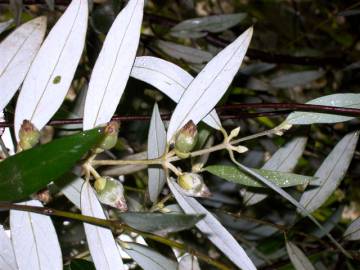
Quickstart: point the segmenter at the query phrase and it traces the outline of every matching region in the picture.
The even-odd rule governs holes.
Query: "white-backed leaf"
[[[192,120],[196,124],[206,116],[215,106],[224,94],[232,81],[240,66],[247,50],[253,33],[253,28],[251,27],[213,58],[204,68],[190,84],[176,107],[170,121],[167,136],[168,143],[173,137],[176,132],[190,120]]]
[[[0,225],[0,269],[9,270],[16,270],[18,269],[16,261],[12,244],[10,239],[6,233],[2,225]]]
[[[179,264],[177,270],[200,270],[200,268],[197,257],[195,257],[189,254],[186,254],[180,258]]]
[[[159,40],[156,43],[157,47],[159,48],[168,55],[178,60],[184,60],[184,61],[189,63],[200,64],[208,62],[212,58],[212,54],[206,51],[199,49],[187,46],[181,45],[176,43]]]
[[[357,241],[355,240],[360,240],[360,217],[359,217],[353,221],[348,227],[344,233],[343,235],[346,240]]]
[[[197,18],[189,19],[181,22],[175,26],[171,30],[171,35],[178,37],[193,37],[196,33],[198,38],[207,34],[206,32],[210,32],[215,33],[221,32],[236,25],[242,21],[246,17],[246,13],[239,13],[235,14],[228,14],[209,16]]]
[[[158,105],[155,103],[150,123],[150,126],[148,136],[148,159],[154,159],[159,157],[163,155],[165,151],[166,145],[166,131],[159,112]],[[148,167],[148,190],[150,199],[153,203],[156,201],[158,196],[162,190],[165,183],[165,177],[164,170],[160,167]]]
[[[147,270],[177,270],[177,262],[173,261],[152,249],[146,246],[132,242],[121,242],[121,245],[124,250],[142,269]]]
[[[53,11],[55,7],[55,0],[45,0],[46,3],[50,10]]]
[[[312,265],[310,261],[306,256],[296,245],[289,241],[286,241],[286,248],[290,259],[293,265],[296,270],[315,270],[314,266]]]
[[[289,115],[285,121],[285,123],[296,125],[304,125],[318,123],[334,123],[346,121],[354,119],[354,117],[344,116],[339,115],[322,113],[308,112],[294,112]],[[360,109],[360,94],[346,93],[348,94],[337,94],[329,95],[317,98],[306,103],[306,104],[321,105],[340,107],[355,108]]]
[[[29,120],[40,130],[51,118],[61,105],[69,89],[84,47],[88,16],[88,0],[73,0],[65,12],[50,31],[34,60],[26,77],[16,105],[15,120],[15,130],[17,135],[20,126],[25,119]]]
[[[221,224],[213,215],[209,212],[195,199],[191,197],[184,195],[180,187],[175,183],[173,179],[169,179],[168,184],[174,196],[181,207],[185,213],[190,214],[205,214],[206,216],[196,224],[196,227],[216,246],[235,264],[240,268],[245,270],[252,269],[256,269],[256,268],[243,249],[239,244],[233,237]]]
[[[141,80],[153,86],[159,90],[177,103],[180,99],[191,82],[194,78],[186,71],[180,67],[170,62],[154,57],[148,56],[136,57],[131,73],[131,76],[139,80]],[[221,129],[221,122],[215,110],[213,110],[202,120],[208,125],[216,129]]]
[[[356,131],[348,134],[341,139],[334,148],[329,155],[328,155],[314,175],[317,179],[313,183],[319,186],[318,187],[304,192],[299,202],[310,212],[312,212],[319,208],[335,190],[345,175],[350,164],[356,147],[360,132]]]
[[[22,211],[10,210],[10,220],[11,238],[17,263],[20,269],[42,270],[45,269],[59,270],[63,269],[62,255],[57,235],[53,224],[50,217],[38,214]],[[32,200],[20,204],[24,205],[41,207],[42,205],[38,200]]]
[[[292,87],[305,85],[313,81],[318,79],[324,75],[324,71],[320,70],[313,70],[311,71],[304,71],[291,73],[287,74],[283,74],[271,80],[270,83],[271,86],[277,88],[288,88]]]
[[[0,68],[0,87],[1,91],[0,106],[0,111],[6,106],[20,86],[24,79],[32,61],[40,47],[42,41],[44,37],[46,29],[46,17],[42,16],[32,20],[20,26],[3,40],[0,44],[0,53],[1,57]]]
[[[75,174],[71,173],[67,173],[58,180],[56,181],[56,185],[67,198],[76,206],[80,209],[81,209],[81,198],[80,200],[81,194],[81,190],[84,183],[84,180],[79,176]]]
[[[140,31],[143,15],[144,0],[130,0],[125,8],[119,14],[112,25],[107,35],[102,48],[91,75],[85,106],[84,115],[84,130],[90,129],[98,125],[104,124],[110,120],[115,111],[123,93],[128,80],[133,63],[135,58],[140,36]]]
[[[271,157],[264,165],[262,169],[274,170],[282,172],[292,172],[302,155],[305,149],[307,141],[307,137],[297,137],[292,140],[276,151]],[[254,193],[247,191],[243,194],[244,203],[249,206],[257,203],[265,199],[268,196],[264,194]]]
[[[88,245],[92,259],[95,265],[97,270],[110,270],[117,269],[121,270],[125,269],[122,260],[119,250],[112,233],[110,229],[105,228],[98,226],[92,225],[84,222],[84,226]],[[103,209],[97,198],[95,193],[89,182],[84,182],[81,192],[81,210],[83,215],[86,215],[99,218],[106,219]]]
[[[1,22],[0,25],[0,34],[6,30],[12,25],[14,21],[13,19],[10,19],[4,22]]]

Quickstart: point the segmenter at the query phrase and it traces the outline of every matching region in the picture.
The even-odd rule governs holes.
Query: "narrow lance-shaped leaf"
[[[312,212],[319,208],[335,190],[345,175],[348,168],[351,162],[357,143],[359,136],[359,132],[355,131],[348,134],[339,142],[327,157],[321,165],[317,171],[314,176],[319,178],[313,182],[318,185],[318,187],[304,192],[299,202],[310,212]]]
[[[122,260],[119,249],[117,245],[110,229],[105,228],[85,223],[84,225],[87,241],[92,259],[97,269],[102,270],[111,270],[116,269],[123,270],[125,269]],[[82,214],[103,219],[107,219],[100,203],[99,202],[93,189],[89,183],[85,182],[82,188],[81,195],[81,208]]]
[[[205,214],[205,218],[200,221],[195,226],[216,246],[236,265],[243,270],[256,269],[256,268],[243,249],[228,231],[223,227],[219,221],[198,202],[194,198],[186,196],[182,192],[181,188],[175,183],[173,179],[168,179],[168,184],[175,198],[185,213],[190,214]]]
[[[151,118],[149,131],[148,136],[148,159],[153,159],[161,157],[164,154],[166,146],[166,131],[160,115],[159,110],[157,104],[155,104]],[[164,170],[160,167],[148,167],[148,189],[150,200],[155,203],[158,197],[158,196],[162,190],[165,183],[165,177]]]
[[[243,185],[247,186],[256,187],[267,187],[257,180],[243,172],[239,168],[235,166],[225,165],[212,165],[203,169],[215,175],[232,182]],[[264,177],[278,186],[283,187],[288,187],[298,185],[307,184],[311,181],[315,179],[315,177],[300,175],[291,173],[287,173],[276,171],[260,169],[251,169]]]
[[[55,180],[62,175],[71,169],[72,167],[87,151],[100,142],[103,137],[102,132],[98,129],[88,131],[57,139],[47,144],[41,145],[19,153],[6,159],[0,163],[0,201],[14,201],[26,198],[31,194],[46,186],[50,182]]]
[[[0,34],[6,30],[12,25],[14,21],[13,19],[10,19],[6,21],[0,23]]]
[[[331,114],[310,112],[292,112],[287,118],[284,122],[284,124],[299,125],[304,125],[318,123],[333,123],[342,122],[354,119],[354,117],[344,116]],[[336,94],[320,97],[310,101],[305,104],[322,105],[340,107],[355,108],[360,109],[360,94],[346,93],[348,94]]]
[[[141,80],[155,87],[177,103],[180,99],[189,85],[194,79],[189,73],[180,67],[170,62],[155,57],[147,56],[142,56],[135,59],[134,65],[131,71],[131,76],[139,80]],[[221,129],[221,122],[215,110],[213,110],[202,120],[208,125],[216,129]]]
[[[16,105],[15,118],[15,132],[17,136],[23,120],[30,120],[39,130],[48,122],[58,109],[62,103],[69,89],[84,47],[88,16],[88,0],[73,0],[65,12],[60,18],[50,32],[44,42],[34,60],[26,77]]]
[[[170,121],[167,136],[168,143],[172,139],[176,132],[190,120],[191,120],[196,124],[210,112],[218,102],[224,94],[232,81],[240,66],[247,50],[253,33],[253,28],[251,27],[213,58],[190,84],[177,105]]]
[[[186,254],[182,257],[181,258],[179,262],[179,265],[177,270],[200,270],[200,268],[197,257],[195,257],[189,254]]]
[[[89,84],[88,92],[85,105],[83,129],[86,130],[109,121],[113,115],[123,93],[130,74],[131,68],[135,58],[140,36],[140,31],[143,13],[144,0],[130,0],[125,8],[119,14],[115,20],[108,33],[105,40],[101,51],[93,69]]]
[[[59,270],[63,269],[62,256],[59,243],[55,229],[50,217],[43,215],[23,211],[11,210],[10,213],[10,220],[11,236],[17,263],[20,269],[42,270],[47,269]],[[22,203],[24,205],[41,207],[42,205],[39,201],[33,200]]]
[[[165,53],[173,58],[180,60],[182,60],[189,63],[200,64],[208,62],[212,57],[212,54],[206,51],[199,49],[187,46],[181,45],[176,43],[159,40],[156,43],[157,47],[159,48]]]
[[[0,225],[0,269],[15,270],[19,269],[18,268],[16,261],[12,244],[10,238],[7,236],[5,231],[2,225]]]
[[[143,245],[131,242],[120,242],[121,246],[125,252],[129,254],[140,267],[145,270],[177,270],[177,263],[171,260],[163,255],[148,247]]]
[[[283,74],[271,80],[270,83],[272,87],[281,88],[288,88],[298,86],[305,85],[309,83],[318,79],[324,75],[324,71],[320,70],[313,70],[311,71],[304,71],[291,73],[287,74]]]
[[[360,240],[360,217],[359,217],[353,221],[348,227],[344,233],[343,235],[346,240],[357,241],[355,240]]]
[[[307,137],[297,137],[292,140],[276,151],[271,157],[264,165],[262,169],[274,170],[282,172],[292,172],[302,155],[305,149],[307,141]],[[265,199],[267,196],[266,194],[254,193],[248,191],[244,191],[246,192],[242,195],[244,199],[244,203],[249,206],[257,203]]]
[[[315,270],[314,266],[311,263],[304,253],[293,243],[289,241],[286,241],[286,248],[290,259],[293,265],[296,270]]]
[[[238,13],[236,14],[229,14],[209,16],[197,18],[189,19],[181,22],[175,26],[171,30],[171,35],[178,37],[199,37],[206,36],[208,32],[216,33],[221,32],[236,25],[242,21],[246,17],[246,13]]]
[[[201,215],[188,215],[181,213],[173,213],[169,214],[157,213],[145,213],[130,212],[126,213],[119,213],[119,219],[131,227],[141,231],[161,234],[165,234],[184,230],[192,228],[192,227],[205,216]]]
[[[0,65],[0,86],[1,92],[0,107],[0,111],[5,107],[17,91],[24,79],[32,61],[40,47],[42,41],[44,37],[46,29],[46,17],[39,17],[20,26],[8,36],[0,44],[0,54],[2,58]]]

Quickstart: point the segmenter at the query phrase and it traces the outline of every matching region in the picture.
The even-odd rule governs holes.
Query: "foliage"
[[[19,1],[0,6],[0,111],[0,209],[5,210],[0,218],[0,269],[94,269],[103,270],[136,268],[185,270],[192,269],[315,269],[320,268],[355,269],[359,259],[359,188],[356,184],[359,134],[360,96],[357,91],[359,43],[358,30],[359,2],[348,6],[340,1],[325,4],[291,1],[204,1],[182,0],[174,1],[128,0]]]

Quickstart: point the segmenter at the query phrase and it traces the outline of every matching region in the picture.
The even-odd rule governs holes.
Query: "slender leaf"
[[[10,19],[6,21],[0,23],[0,34],[6,30],[12,25],[14,21],[13,19]]]
[[[344,233],[343,235],[346,240],[357,241],[355,240],[360,240],[360,217],[359,217],[353,221],[348,227]]]
[[[256,187],[267,187],[257,180],[241,171],[237,166],[223,165],[213,165],[211,166],[207,166],[204,170],[209,172],[214,175],[235,183],[247,186]],[[278,186],[282,187],[286,187],[307,184],[316,178],[309,176],[305,176],[291,173],[287,173],[276,171],[260,169],[251,169],[264,177]]]
[[[0,201],[15,201],[24,199],[33,193],[44,187],[50,182],[55,180],[69,170],[84,154],[101,140],[103,136],[99,129],[94,129],[89,131],[80,133],[55,140],[47,144],[38,146],[29,150],[21,152],[8,158],[0,163]]]
[[[277,88],[288,88],[292,87],[305,85],[313,81],[318,79],[324,75],[324,71],[312,70],[314,71],[304,71],[285,74],[279,76],[270,81],[271,86]]]
[[[0,269],[12,270],[16,270],[18,269],[12,244],[10,239],[6,233],[2,225],[0,225]]]
[[[81,194],[81,190],[84,183],[84,180],[79,176],[73,173],[69,172],[60,177],[55,183],[56,185],[67,198],[76,206],[80,209],[81,209],[81,202],[80,198]]]
[[[175,26],[171,30],[171,35],[178,37],[200,37],[204,36],[209,32],[216,33],[221,32],[234,26],[241,22],[246,17],[246,13],[238,13],[236,14],[228,14],[220,15],[208,16],[201,18],[195,18],[186,20],[181,22]]]
[[[287,143],[273,154],[270,159],[266,162],[262,168],[263,169],[273,170],[283,172],[291,172],[295,167],[304,152],[307,141],[307,137],[296,137],[291,141]],[[254,193],[246,191],[242,195],[244,199],[244,203],[249,206],[249,205],[253,205],[265,199],[267,196],[266,194]]]
[[[157,47],[159,48],[168,55],[178,60],[182,60],[189,63],[200,64],[205,63],[211,60],[212,56],[212,54],[206,51],[191,47],[177,44],[177,43],[170,42],[159,40],[156,43]]]
[[[289,241],[286,241],[286,248],[290,259],[293,265],[296,270],[315,270],[314,266],[311,263],[304,253],[293,243]]]
[[[289,115],[285,121],[285,123],[296,125],[304,125],[318,123],[334,123],[346,121],[354,119],[354,117],[336,115],[332,114],[321,113],[305,112],[294,112]],[[350,93],[346,94],[336,94],[320,97],[310,101],[305,104],[307,104],[332,106],[339,107],[356,108],[360,109],[360,94],[353,94]]]
[[[56,232],[50,217],[38,214],[22,211],[10,210],[10,220],[11,236],[17,263],[20,269],[42,270],[44,269],[61,270],[63,269],[62,256],[60,247]],[[41,207],[42,205],[39,201],[33,200],[22,203],[23,205],[36,206]]]
[[[119,249],[117,245],[110,229],[105,228],[85,223],[84,225],[87,241],[92,258],[93,261],[97,269],[104,270],[110,270],[117,269],[121,270],[125,269],[122,260]],[[86,215],[99,218],[106,219],[106,217],[100,203],[99,202],[94,191],[89,183],[85,182],[82,188],[81,195],[81,210],[83,215]]]
[[[247,50],[254,30],[250,28],[213,58],[190,84],[184,94],[181,98],[170,120],[167,136],[168,143],[173,137],[177,130],[186,124],[190,119],[196,124],[211,111],[221,98],[229,86],[240,66]]]
[[[51,11],[53,11],[55,7],[55,0],[45,0],[47,5]]]
[[[146,56],[141,57],[137,57],[131,72],[131,76],[139,80],[141,80],[155,87],[177,103],[180,99],[191,82],[194,78],[186,71],[174,64],[156,57]],[[221,122],[215,110],[213,110],[202,120],[208,125],[216,129],[221,129]]]
[[[145,270],[177,270],[177,263],[173,261],[159,253],[151,249],[146,246],[142,245],[132,242],[121,242],[121,245],[125,252],[129,254],[140,267]]]
[[[235,264],[240,268],[245,270],[252,269],[256,269],[256,268],[243,249],[233,237],[221,224],[218,220],[199,203],[193,197],[188,197],[182,193],[181,189],[172,179],[168,179],[168,184],[175,198],[185,213],[190,214],[206,214],[205,218],[200,221],[196,224],[197,228],[215,245]]]
[[[160,115],[159,110],[157,104],[155,104],[151,118],[149,131],[148,136],[148,159],[153,159],[161,157],[164,154],[166,146],[166,131]],[[158,197],[161,192],[165,183],[165,177],[164,170],[160,167],[148,167],[148,189],[150,200],[155,203]]]
[[[189,254],[187,254],[180,258],[179,264],[177,270],[200,270],[200,268],[197,257],[195,257]]]
[[[29,120],[40,130],[51,118],[61,105],[69,89],[84,47],[88,16],[88,0],[73,0],[65,12],[60,18],[51,30],[40,49],[35,58],[26,77],[16,105],[15,118],[15,130],[16,136],[24,119]]]
[[[108,33],[105,40],[101,51],[93,69],[89,84],[88,92],[85,105],[84,116],[84,130],[109,122],[115,111],[126,86],[130,73],[135,58],[140,36],[140,30],[143,14],[144,0],[130,0],[125,8],[119,14],[115,20]]]
[[[318,178],[313,183],[318,185],[318,187],[304,192],[300,200],[300,204],[301,204],[310,212],[312,212],[319,208],[335,190],[340,183],[342,179],[343,179],[350,164],[356,147],[359,136],[359,132],[357,131],[348,134],[339,142],[327,157],[321,165],[317,171],[314,176]]]
[[[10,8],[10,9],[13,14],[15,18],[15,22],[17,26],[20,25],[21,21],[21,17],[23,9],[23,0],[9,0]]]
[[[39,49],[44,37],[46,29],[46,17],[42,16],[32,20],[20,26],[8,36],[5,40],[0,43],[0,54],[2,58],[0,65],[0,86],[1,92],[0,107],[0,111],[6,106],[20,86],[23,81],[36,54]]]
[[[192,228],[193,226],[203,218],[203,215],[188,215],[180,213],[163,214],[161,213],[144,213],[131,212],[127,213],[120,213],[119,218],[125,223],[134,228],[138,230],[147,232],[163,234],[180,231]]]

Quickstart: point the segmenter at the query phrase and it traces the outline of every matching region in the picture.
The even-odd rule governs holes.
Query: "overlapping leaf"
[[[313,266],[309,260],[301,250],[293,243],[289,241],[286,241],[286,248],[291,261],[293,265],[296,270],[315,270],[314,266]]]
[[[359,217],[353,221],[348,227],[344,233],[343,235],[346,240],[357,241],[355,240],[360,240],[360,217]]]
[[[123,270],[125,269],[121,257],[120,252],[110,229],[105,228],[85,223],[84,225],[87,241],[92,258],[93,261],[97,269],[106,270],[111,270],[116,269]],[[94,191],[89,183],[85,182],[82,188],[81,193],[81,210],[83,215],[86,215],[99,218],[106,219],[104,212],[101,205],[98,200]]]
[[[177,103],[180,99],[189,85],[194,79],[189,73],[178,66],[174,64],[156,57],[146,56],[136,58],[131,72],[131,76],[152,85]],[[202,120],[208,125],[216,129],[221,129],[221,122],[215,110],[213,110]]]
[[[120,12],[110,29],[105,40],[101,51],[93,69],[89,84],[88,93],[86,99],[84,114],[84,119],[83,128],[86,130],[109,121],[113,115],[116,109],[124,90],[129,77],[132,66],[135,58],[140,36],[140,30],[142,21],[143,13],[144,0],[130,0],[125,8]]]
[[[318,123],[334,123],[346,121],[354,119],[354,117],[344,116],[331,114],[310,112],[294,112],[289,115],[285,121],[285,123],[296,125],[302,125]],[[336,94],[320,97],[310,101],[305,104],[307,104],[332,106],[339,107],[356,108],[360,109],[360,94],[354,94],[349,93],[345,94]]]
[[[4,40],[0,44],[0,54],[2,58],[0,65],[0,87],[1,91],[0,106],[0,112],[6,106],[20,86],[24,79],[27,73],[31,63],[40,47],[42,41],[44,37],[46,29],[46,17],[39,17],[20,26],[14,31]]]
[[[19,269],[18,268],[16,261],[12,244],[10,238],[7,236],[5,231],[2,225],[0,225],[0,269],[15,270]]]
[[[199,230],[208,237],[209,240],[215,245],[235,264],[240,268],[245,270],[252,269],[256,269],[256,268],[243,249],[228,231],[223,227],[219,221],[198,202],[193,197],[188,197],[182,193],[181,188],[175,183],[173,179],[168,179],[168,184],[175,198],[185,213],[190,214],[204,214],[205,216],[203,220],[199,221],[196,225]]]
[[[10,210],[10,224],[12,241],[17,263],[20,269],[43,270],[43,269],[62,270],[63,267],[61,250],[55,229],[50,217],[39,214],[14,210]],[[33,200],[22,203],[23,205],[36,206],[41,207],[42,205],[39,201]]]
[[[327,157],[316,172],[314,176],[319,178],[313,182],[318,185],[318,187],[304,192],[299,202],[310,212],[312,212],[319,208],[335,190],[345,175],[353,156],[357,143],[359,136],[359,132],[355,131],[348,134],[339,142]]]
[[[260,182],[248,175],[241,171],[238,167],[234,166],[226,165],[212,165],[204,168],[204,170],[229,181],[239,184],[247,186],[256,187],[266,187]],[[288,187],[298,185],[307,184],[316,178],[307,176],[290,173],[287,173],[276,171],[260,169],[252,169],[275,184],[280,187]]]
[[[170,120],[167,136],[168,143],[173,137],[176,132],[190,120],[192,120],[196,124],[208,114],[218,102],[224,94],[232,81],[240,66],[247,50],[254,30],[250,28],[213,58],[190,84],[180,100]]]
[[[148,159],[153,159],[161,157],[164,154],[166,146],[166,131],[160,115],[159,110],[157,104],[155,104],[151,118],[149,131],[148,136]],[[162,190],[165,183],[165,177],[164,170],[160,167],[148,167],[148,190],[150,199],[152,202],[156,202],[158,196]]]
[[[68,91],[72,81],[84,47],[88,16],[88,0],[73,0],[65,12],[57,22],[48,35],[35,58],[26,77],[16,105],[15,120],[15,129],[16,137],[23,120],[29,120],[40,130],[51,118],[61,105]]]

